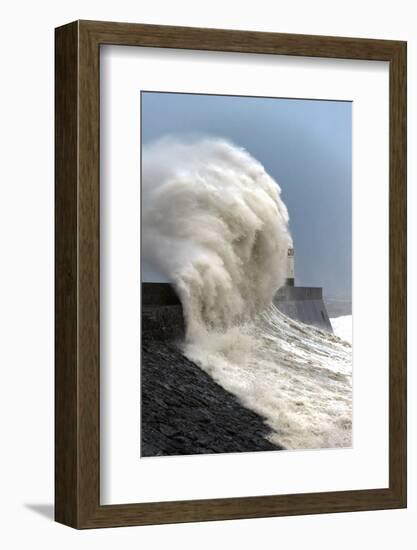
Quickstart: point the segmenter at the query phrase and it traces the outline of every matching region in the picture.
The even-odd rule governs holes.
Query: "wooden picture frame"
[[[56,257],[55,466],[55,517],[57,521],[75,528],[92,528],[340,512],[406,507],[406,42],[238,31],[87,21],[77,21],[56,29]],[[99,167],[99,56],[103,44],[236,52],[347,59],[389,61],[390,102],[389,153],[389,395],[389,488],[317,493],[115,505],[100,505],[99,490],[100,401],[99,308],[99,204],[100,198]]]

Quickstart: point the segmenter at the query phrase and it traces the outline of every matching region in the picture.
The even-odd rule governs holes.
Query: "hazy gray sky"
[[[182,94],[149,92],[142,92],[142,139],[144,144],[164,135],[181,135],[195,133],[226,138],[243,147],[263,165],[267,171],[281,186],[283,199],[288,208],[290,216],[290,229],[294,240],[295,254],[296,284],[300,286],[322,286],[327,297],[351,297],[351,221],[352,217],[351,176],[352,103],[347,102]],[[144,279],[151,279],[144,272]]]

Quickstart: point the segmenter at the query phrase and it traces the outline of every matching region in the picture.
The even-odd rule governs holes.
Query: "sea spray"
[[[287,251],[292,242],[288,227],[288,215],[279,186],[249,153],[222,139],[205,138],[184,140],[166,137],[143,148],[142,162],[142,257],[157,267],[173,283],[182,302],[186,323],[186,338],[183,344],[183,353],[208,373],[227,390],[235,394],[245,406],[261,414],[271,428],[270,440],[290,448],[346,447],[351,445],[351,347],[332,335],[293,321],[282,314],[272,305],[272,299],[278,288],[284,283]]]

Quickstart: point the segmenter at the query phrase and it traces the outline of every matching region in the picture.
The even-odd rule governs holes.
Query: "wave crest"
[[[203,138],[193,142],[164,138],[143,149],[143,225],[142,244],[144,256],[159,268],[174,284],[183,304],[189,333],[201,326],[223,328],[231,326],[254,314],[270,304],[277,289],[283,284],[285,277],[287,250],[292,243],[288,228],[288,212],[281,199],[279,186],[266,172],[262,166],[245,151],[222,139]]]

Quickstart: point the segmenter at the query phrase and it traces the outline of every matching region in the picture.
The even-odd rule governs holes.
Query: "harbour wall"
[[[147,320],[143,324],[143,329],[151,332],[157,338],[178,337],[184,333],[184,322],[182,312],[181,303],[173,287],[168,283],[160,283],[142,282],[142,316]],[[295,320],[329,332],[333,331],[323,298],[322,288],[315,287],[282,286],[274,297],[274,304],[282,313]],[[163,307],[164,311],[157,312],[154,307]]]
[[[295,320],[329,332],[333,331],[323,298],[322,287],[308,287],[282,286],[275,296],[273,301],[276,306],[282,313]]]

